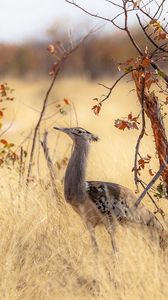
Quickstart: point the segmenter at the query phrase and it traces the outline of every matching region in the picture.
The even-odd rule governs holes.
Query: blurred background
[[[7,0],[1,4],[0,21],[0,76],[27,77],[47,76],[50,69],[51,56],[45,51],[48,43],[53,43],[57,41],[63,41],[65,45],[71,41],[75,41],[86,34],[92,29],[96,31],[72,57],[65,65],[62,74],[67,76],[79,74],[87,76],[91,79],[106,76],[116,75],[117,70],[117,63],[125,60],[126,58],[134,55],[134,51],[125,34],[115,28],[109,23],[89,16],[64,0],[50,0],[41,2],[40,0],[26,0],[19,2],[15,0]],[[114,17],[118,12],[118,8],[103,0],[81,1],[77,2],[94,13],[97,13],[110,18]],[[142,44],[144,41],[144,36],[139,32],[135,15],[130,15],[130,25],[132,26],[135,38]],[[118,23],[121,25],[123,20],[121,16]]]
[[[0,106],[2,128],[0,133],[3,143],[0,147],[5,148],[4,143],[6,139],[14,144],[13,151],[25,154],[25,163],[19,158],[19,168],[0,168],[1,173],[0,230],[1,240],[0,263],[1,267],[0,282],[0,299],[12,300],[81,299],[126,299],[163,300],[168,299],[168,283],[167,256],[163,256],[154,239],[150,240],[145,231],[140,231],[133,227],[132,231],[125,227],[117,231],[117,246],[119,247],[120,269],[114,265],[109,237],[102,227],[96,232],[100,249],[98,256],[98,269],[95,270],[95,260],[92,254],[88,232],[78,216],[64,200],[62,183],[67,162],[71,154],[72,142],[69,137],[55,131],[52,126],[80,126],[100,136],[99,142],[91,145],[86,176],[88,180],[98,180],[115,182],[135,190],[134,175],[131,171],[134,165],[135,147],[140,130],[118,130],[114,125],[115,119],[127,117],[130,113],[136,117],[141,111],[134,85],[129,76],[119,82],[108,101],[104,102],[99,117],[94,114],[92,108],[95,103],[94,98],[99,98],[108,91],[98,82],[110,87],[121,74],[118,69],[118,64],[135,55],[134,50],[125,34],[108,23],[91,17],[63,0],[0,0],[0,84],[8,83],[15,101],[4,101]],[[23,184],[27,175],[27,167],[32,147],[32,133],[38,121],[46,93],[51,83],[52,78],[49,74],[55,58],[47,49],[48,45],[60,41],[65,45],[78,41],[91,30],[95,31],[85,42],[66,62],[57,79],[50,95],[38,134],[31,176],[31,187],[27,198],[27,187]],[[114,17],[120,11],[105,0],[75,0],[87,9],[108,18]],[[39,141],[43,139],[44,129],[48,132],[48,148],[55,168],[56,178],[56,186],[61,197],[55,197],[43,151]],[[152,134],[147,122],[146,134],[140,149],[143,158],[148,154],[152,156],[149,168],[156,172],[158,166]],[[132,33],[140,46],[146,46],[146,41],[139,28],[135,14],[131,14],[129,21]],[[140,177],[146,182],[152,179],[147,166]],[[147,196],[144,204],[152,211],[156,211],[152,202]],[[168,212],[168,200],[159,202],[159,207]],[[100,283],[100,293],[93,293],[96,282]],[[151,3],[151,11],[157,2],[144,0]],[[117,22],[122,26],[122,16]],[[112,0],[117,4],[121,0]],[[164,124],[168,124],[166,115]]]
[[[0,19],[0,79],[2,83],[8,82],[9,86],[14,89],[14,102],[8,104],[8,109],[3,122],[3,129],[8,137],[16,144],[21,143],[29,134],[37,122],[45,95],[51,80],[49,74],[55,58],[47,49],[49,44],[54,44],[60,41],[65,46],[76,42],[93,30],[94,32],[72,55],[65,63],[57,79],[51,94],[43,123],[50,134],[51,140],[55,140],[56,134],[53,130],[53,124],[60,126],[74,126],[78,125],[98,134],[102,142],[93,147],[93,158],[91,170],[94,162],[98,165],[100,158],[105,167],[100,166],[101,177],[104,169],[104,179],[112,180],[112,165],[115,170],[115,180],[129,186],[134,186],[133,179],[131,183],[129,178],[133,176],[132,170],[135,144],[139,133],[137,130],[124,132],[115,128],[114,123],[117,118],[127,117],[130,111],[135,117],[140,111],[134,86],[129,76],[120,82],[109,99],[104,105],[98,117],[94,115],[92,108],[95,103],[94,98],[99,98],[108,90],[96,83],[101,82],[108,86],[113,84],[116,77],[121,75],[118,69],[118,63],[136,55],[135,50],[124,32],[116,28],[109,22],[92,17],[63,0],[49,0],[41,2],[40,0],[27,0],[21,1],[7,0],[1,4]],[[77,0],[77,3],[95,14],[99,14],[110,19],[120,13],[120,9],[105,0]],[[129,16],[129,23],[131,31],[141,47],[146,45],[145,37],[139,28],[135,12]],[[153,137],[149,135],[146,143],[148,148],[142,145],[142,155],[154,154]],[[56,150],[60,160],[66,150],[67,143],[71,144],[70,140],[63,141],[67,137],[60,137],[64,144]],[[122,155],[123,159],[122,164],[118,164],[118,154],[120,149],[124,149]],[[122,167],[129,176],[127,182],[125,176],[121,177]],[[124,19],[122,15],[118,20],[118,25],[122,26]],[[151,11],[156,9],[154,0],[151,6]],[[66,105],[64,98],[68,99],[72,105]],[[107,167],[111,158],[111,168]],[[97,172],[94,176],[100,176]],[[117,0],[116,3],[121,3]]]

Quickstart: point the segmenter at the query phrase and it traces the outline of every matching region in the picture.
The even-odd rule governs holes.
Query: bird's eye
[[[83,132],[80,130],[78,130],[78,133],[81,134]]]

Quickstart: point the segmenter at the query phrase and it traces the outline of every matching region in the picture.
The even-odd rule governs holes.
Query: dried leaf
[[[137,8],[138,4],[138,2],[137,1],[133,3],[133,8]]]
[[[1,139],[0,142],[1,143],[4,145],[7,145],[8,143],[5,139]]]
[[[94,105],[92,108],[92,109],[94,113],[94,114],[98,116],[100,112],[102,104],[101,106],[101,103],[97,104],[99,105]]]
[[[157,23],[157,19],[152,19],[149,24],[153,25],[153,24]]]
[[[64,98],[64,102],[66,105],[70,105],[70,101],[68,99]]]
[[[51,54],[55,53],[55,46],[53,44],[49,44],[47,48],[47,49]]]
[[[6,93],[6,89],[4,84],[0,84],[0,93],[2,97],[3,95],[3,97],[7,95]]]
[[[114,126],[119,129],[122,130],[126,129],[124,128],[130,129],[130,126],[128,122],[123,120],[118,119],[114,121],[116,122],[115,123]]]
[[[153,174],[152,169],[149,169],[149,174],[152,176],[154,176],[154,172]]]
[[[150,66],[151,62],[151,60],[149,58],[145,57],[142,61],[141,65],[143,65],[141,66],[145,68]]]
[[[58,63],[54,63],[51,70],[50,69],[49,75],[52,76],[56,73],[58,67]]]
[[[132,128],[135,129],[139,130],[137,129],[139,129],[136,123],[134,121],[132,124]]]
[[[132,120],[132,114],[131,112],[128,116],[128,120]]]
[[[152,79],[150,81],[149,79],[146,83],[146,86],[148,90],[149,90],[152,84],[158,82],[156,80]]]

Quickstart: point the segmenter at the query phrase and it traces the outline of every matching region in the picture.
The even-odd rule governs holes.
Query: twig
[[[81,6],[76,3],[72,0],[73,1],[67,0],[65,0],[66,2],[72,5],[73,5],[81,10],[87,14],[93,17],[106,21],[111,23],[119,29],[122,30],[123,30],[125,29],[121,27],[115,23],[114,23],[113,19],[110,19],[94,13],[92,13],[85,9]]]
[[[40,143],[43,149],[44,153],[47,163],[48,167],[50,171],[51,178],[54,180],[56,178],[55,169],[54,169],[52,161],[49,154],[48,144],[47,141],[48,133],[49,132],[45,131],[43,138],[42,142],[41,140]]]
[[[162,69],[161,71],[161,69],[154,61],[151,61],[151,66],[156,70],[157,70],[159,76],[162,77],[167,84],[168,86],[168,75],[166,74],[165,73]]]
[[[127,6],[127,1],[125,2],[123,1],[124,8],[125,20],[125,30],[131,42],[140,55],[143,56],[143,54],[140,48],[134,39],[128,27],[128,14],[126,4]]]
[[[110,89],[109,90],[108,94],[104,96],[104,97],[99,103],[101,104],[109,98],[113,90],[120,80],[133,71],[134,70],[131,70],[127,72],[122,74],[115,82],[112,86],[113,87],[108,87],[103,84],[99,83],[98,84],[106,88],[106,89]]]
[[[28,185],[30,176],[32,168],[32,166],[34,155],[36,142],[38,130],[40,126],[42,119],[46,109],[46,105],[48,100],[48,98],[56,80],[58,74],[60,70],[62,64],[62,60],[57,66],[57,69],[55,73],[48,89],[45,96],[43,103],[42,109],[37,123],[34,130],[33,136],[32,149],[31,147],[30,158],[28,168],[26,183],[28,187]]]
[[[157,10],[153,16],[153,19],[155,19],[161,8],[161,12],[163,8],[163,5],[166,0],[163,0],[160,4],[159,6],[158,4],[158,9]]]
[[[149,190],[157,180],[160,176],[165,168],[166,166],[167,168],[168,161],[167,159],[164,163],[164,164],[161,165],[158,171],[152,179],[148,184],[141,194],[136,201],[134,205],[137,208],[142,200],[145,196]]]
[[[154,214],[158,213],[162,216],[163,220],[165,220],[164,217],[165,216],[164,212],[157,204],[149,192],[147,192],[148,197],[149,197],[156,209],[156,212],[155,210]],[[139,180],[139,182],[142,186],[144,190],[145,188],[145,186],[143,182],[141,181],[143,180]]]
[[[136,15],[141,28],[148,39],[157,49],[163,51],[161,52],[165,52],[168,53],[168,51],[155,43],[153,39],[147,34],[146,30],[143,26],[139,16],[137,13]]]
[[[123,9],[123,6],[120,5],[110,0],[104,0],[107,2],[113,5],[122,9]]]
[[[78,49],[81,45],[88,37],[93,32],[95,31],[91,30],[85,37],[78,42],[74,48],[72,48],[69,50],[65,51],[65,52],[59,62],[57,63],[52,80],[46,93],[45,97],[43,101],[42,109],[37,123],[35,127],[33,135],[33,140],[30,155],[30,159],[29,161],[26,182],[28,188],[29,180],[31,173],[34,155],[38,131],[47,106],[48,99],[53,87],[60,70],[62,66],[66,60],[74,51]]]
[[[142,78],[141,85],[141,104],[142,112],[141,110],[142,122],[142,126],[140,134],[137,140],[137,141],[135,149],[135,153],[134,168],[134,181],[137,188],[138,190],[138,181],[139,181],[138,177],[138,173],[137,162],[139,151],[141,141],[145,133],[145,116],[144,103],[144,99],[145,83],[145,75],[140,78]]]
[[[23,155],[24,151],[22,146],[21,145],[20,154],[19,169],[19,189],[21,187],[23,172]]]
[[[55,169],[53,165],[52,161],[49,154],[49,151],[47,143],[48,132],[46,131],[44,134],[42,142],[41,140],[40,142],[43,149],[44,155],[47,163],[48,169],[50,174],[51,182],[53,189],[54,194],[57,200],[59,200],[59,193],[56,187],[55,181],[56,177]]]

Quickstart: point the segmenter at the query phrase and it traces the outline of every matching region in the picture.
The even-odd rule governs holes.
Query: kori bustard
[[[163,242],[165,235],[163,227],[153,213],[152,213],[141,203],[137,209],[134,208],[134,204],[136,200],[134,193],[129,189],[121,185],[115,183],[98,181],[86,181],[85,177],[86,165],[89,148],[90,143],[98,140],[98,137],[84,129],[79,127],[71,128],[60,128],[54,127],[54,129],[64,132],[73,140],[73,151],[66,170],[64,181],[64,194],[66,200],[80,216],[84,219],[89,230],[94,248],[98,249],[95,237],[95,227],[100,224],[104,224],[109,234],[110,234],[113,250],[116,251],[115,234],[115,229],[117,224],[134,223],[148,226],[151,231],[156,230],[159,235],[160,242]]]

